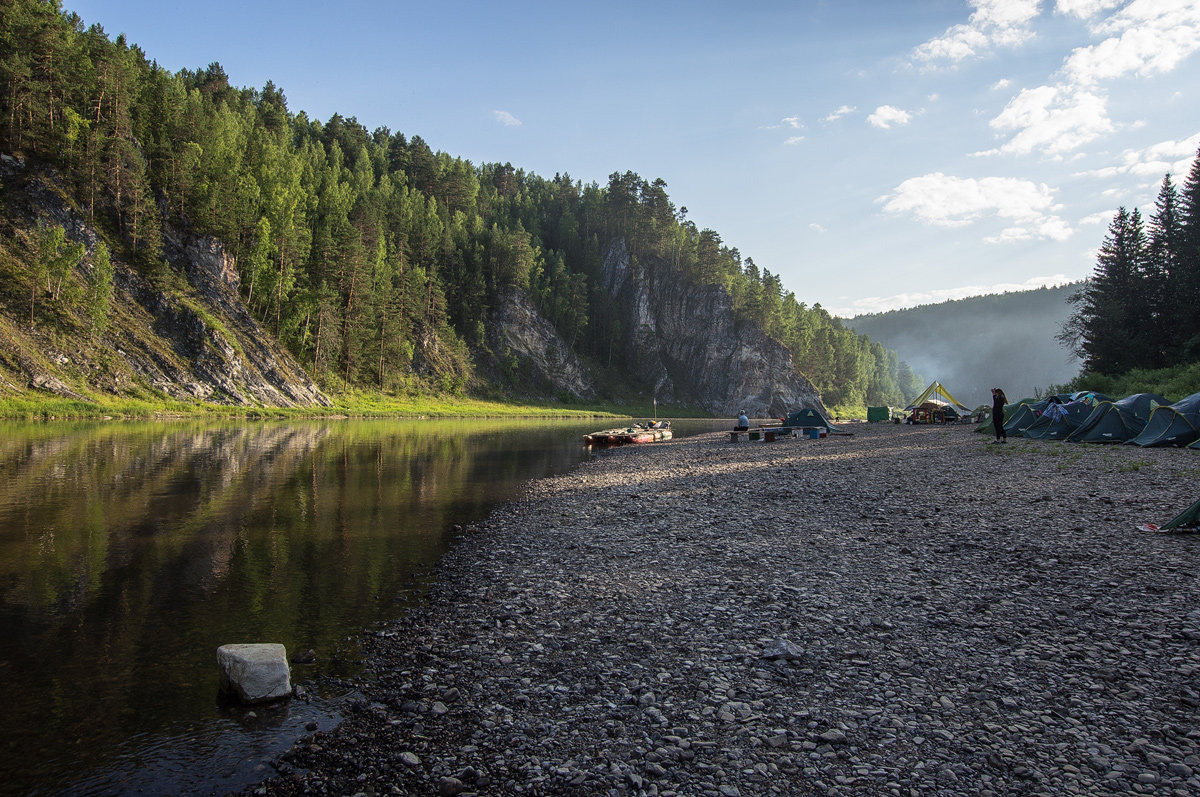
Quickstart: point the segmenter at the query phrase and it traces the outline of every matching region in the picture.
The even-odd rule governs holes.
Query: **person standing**
[[[1004,428],[1004,408],[1007,403],[1007,399],[1002,389],[997,387],[991,389],[993,399],[992,412],[992,419],[995,432],[995,438],[994,443],[1006,443],[1007,439],[1006,432]]]

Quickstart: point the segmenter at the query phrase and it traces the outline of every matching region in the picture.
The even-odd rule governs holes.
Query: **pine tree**
[[[1173,310],[1180,324],[1177,332],[1180,354],[1183,360],[1191,362],[1200,361],[1200,274],[1200,154],[1199,152],[1180,191],[1179,204],[1181,240],[1176,273],[1173,280]]]
[[[1155,212],[1149,221],[1148,247],[1142,270],[1143,285],[1139,286],[1146,308],[1136,308],[1146,313],[1150,334],[1139,334],[1138,339],[1144,342],[1139,347],[1146,367],[1157,368],[1181,361],[1180,343],[1183,319],[1175,300],[1181,280],[1181,262],[1184,250],[1182,217],[1180,213],[1178,193],[1168,173],[1163,179],[1156,202]]]
[[[1131,338],[1139,329],[1150,326],[1144,313],[1147,304],[1142,277],[1147,248],[1140,214],[1136,207],[1131,213],[1121,206],[1112,222],[1097,258],[1097,262],[1092,278],[1070,299],[1078,307],[1065,324],[1059,340],[1074,349],[1083,360],[1085,370],[1106,374],[1119,374],[1144,364]]]

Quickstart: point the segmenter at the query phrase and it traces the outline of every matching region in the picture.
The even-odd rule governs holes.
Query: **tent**
[[[853,435],[853,434],[833,425],[817,410],[810,408],[805,408],[799,411],[788,414],[784,421],[784,426],[792,428],[825,428],[831,434]]]
[[[1014,413],[1024,404],[1034,403],[1038,400],[1032,397],[1022,399],[1005,405],[1004,410],[1004,420],[1003,425],[1007,425],[1008,420],[1012,418]],[[976,427],[975,432],[990,433],[993,431],[992,415],[990,406],[988,405],[986,415],[981,418]]]
[[[1019,436],[1034,423],[1045,409],[1051,402],[1049,398],[1027,402],[1023,401],[1011,413],[1006,409],[1006,419],[1003,427],[1006,433]]]
[[[1187,446],[1200,438],[1200,393],[1195,393],[1171,405],[1158,407],[1153,410],[1145,427],[1138,435],[1126,442],[1143,446],[1171,445],[1178,446]]]
[[[913,422],[929,422],[935,419],[945,420],[950,419],[956,420],[971,415],[971,410],[952,396],[936,379],[912,402],[903,411],[913,413],[909,420]]]
[[[1026,432],[1041,416],[1050,405],[1065,405],[1075,400],[1072,396],[1079,395],[1094,395],[1085,392],[1078,394],[1060,394],[1047,396],[1041,399],[1031,399],[1023,400],[1011,414],[1006,406],[1006,420],[1004,425],[1005,433],[1016,436],[1026,436]]]
[[[1173,530],[1177,531],[1194,530],[1200,530],[1200,501],[1197,501],[1174,518],[1162,526],[1160,530]]]
[[[1101,401],[1092,412],[1067,438],[1071,442],[1112,443],[1125,442],[1137,436],[1144,428],[1152,412],[1156,407],[1169,405],[1169,400],[1157,394],[1147,393],[1138,393],[1123,398],[1117,401]]]
[[[1137,528],[1148,531],[1200,531],[1200,501],[1197,501],[1171,520],[1161,526],[1154,524],[1145,524]]]
[[[1063,404],[1050,403],[1043,412],[1023,433],[1024,437],[1036,439],[1059,440],[1065,439],[1084,421],[1090,416],[1093,410],[1093,405],[1084,399]]]

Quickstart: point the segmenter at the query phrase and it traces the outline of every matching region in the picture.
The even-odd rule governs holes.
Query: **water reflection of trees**
[[[322,421],[306,423],[6,426],[0,436],[0,627],[7,644],[5,674],[17,696],[2,712],[7,726],[37,729],[3,755],[16,767],[57,753],[87,759],[104,754],[96,739],[119,738],[182,718],[214,714],[215,648],[228,641],[280,641],[291,649],[314,648],[325,662],[342,653],[359,628],[396,612],[395,597],[404,594],[415,574],[429,570],[446,545],[443,532],[451,524],[477,515],[520,480],[546,471],[565,434],[546,425],[537,432],[520,423]]]

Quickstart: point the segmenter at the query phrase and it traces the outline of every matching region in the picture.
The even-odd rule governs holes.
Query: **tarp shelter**
[[[1171,405],[1158,407],[1153,410],[1145,427],[1138,435],[1126,442],[1143,446],[1173,445],[1178,446],[1187,446],[1200,438],[1200,393],[1195,393]]]
[[[919,414],[924,413],[927,417],[938,413],[942,414],[943,418],[956,419],[971,416],[971,410],[952,396],[936,379],[912,402],[905,408],[905,412],[914,412],[913,420],[917,420]]]
[[[1103,401],[1096,405],[1092,412],[1066,439],[1071,442],[1106,443],[1126,442],[1142,432],[1152,412],[1156,407],[1170,405],[1169,400],[1157,394],[1139,392],[1116,401]]]
[[[825,428],[831,434],[853,435],[833,425],[817,410],[810,408],[805,408],[799,411],[791,413],[784,419],[784,425],[791,428]]]

